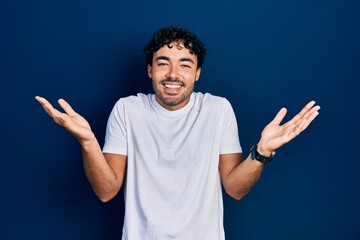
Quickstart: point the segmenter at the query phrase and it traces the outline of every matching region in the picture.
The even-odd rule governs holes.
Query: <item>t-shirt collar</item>
[[[155,110],[163,115],[170,117],[174,117],[179,116],[186,113],[193,107],[195,100],[195,95],[193,92],[190,96],[190,99],[188,103],[183,107],[177,110],[172,111],[168,110],[162,106],[156,101],[155,94],[152,94],[151,97],[151,103],[154,107]]]

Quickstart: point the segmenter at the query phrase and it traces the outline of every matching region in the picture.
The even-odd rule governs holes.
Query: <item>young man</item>
[[[239,140],[236,119],[230,103],[224,98],[194,92],[194,85],[199,78],[206,51],[199,39],[185,28],[176,26],[161,29],[154,33],[153,37],[144,50],[147,61],[147,71],[152,83],[155,94],[141,94],[120,99],[114,107],[108,121],[105,143],[102,151],[86,120],[74,111],[68,103],[60,98],[59,103],[66,113],[60,112],[52,107],[48,101],[41,97],[36,97],[50,116],[78,139],[81,145],[85,172],[94,191],[100,200],[106,202],[113,198],[124,183],[125,187],[125,218],[122,240],[172,239],[195,240],[214,240],[225,239],[223,227],[223,205],[221,183],[229,195],[236,199],[240,199],[249,192],[260,176],[265,164],[273,158],[274,151],[301,133],[318,115],[319,106],[314,106],[315,102],[311,101],[290,122],[280,125],[286,113],[286,108],[281,109],[272,121],[264,128],[259,141],[254,146],[249,156],[244,161]]]

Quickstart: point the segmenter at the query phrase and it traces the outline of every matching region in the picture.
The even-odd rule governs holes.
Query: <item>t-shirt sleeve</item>
[[[242,153],[242,149],[240,143],[236,118],[232,107],[229,101],[225,99],[224,98],[223,109],[223,115],[221,141],[220,150],[220,154],[238,153]]]
[[[116,154],[127,155],[127,140],[126,142],[127,137],[126,126],[125,111],[124,102],[120,99],[114,106],[108,119],[106,130],[105,141],[103,148],[103,153],[112,153]]]

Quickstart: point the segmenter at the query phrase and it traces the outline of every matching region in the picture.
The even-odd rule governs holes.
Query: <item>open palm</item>
[[[282,108],[277,114],[273,120],[266,126],[262,132],[261,137],[261,141],[262,149],[265,149],[270,152],[274,151],[283,145],[287,143],[293,139],[297,136],[308,127],[310,123],[314,120],[319,113],[318,110],[321,108],[318,106],[314,106],[316,101],[310,101],[302,110],[289,121],[282,125],[279,125],[284,118],[287,112],[287,108]]]
[[[58,102],[65,112],[63,113],[53,107],[45,98],[37,96],[36,99],[43,107],[50,117],[52,117],[55,122],[67,130],[75,137],[81,142],[86,141],[92,139],[94,135],[88,122],[82,116],[75,112],[72,108],[64,99],[60,99]]]

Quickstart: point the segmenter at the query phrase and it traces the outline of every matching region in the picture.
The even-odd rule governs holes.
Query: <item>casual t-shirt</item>
[[[108,122],[103,152],[127,155],[127,169],[124,183],[125,201],[125,215],[122,240],[167,240],[171,239],[184,240],[224,240],[223,215],[223,205],[221,183],[219,171],[219,154],[238,153],[242,151],[239,140],[236,120],[232,107],[226,99],[208,94],[192,93],[190,100],[186,106],[176,111],[168,111],[157,102],[154,94],[132,96],[120,99],[115,105],[110,115]]]

